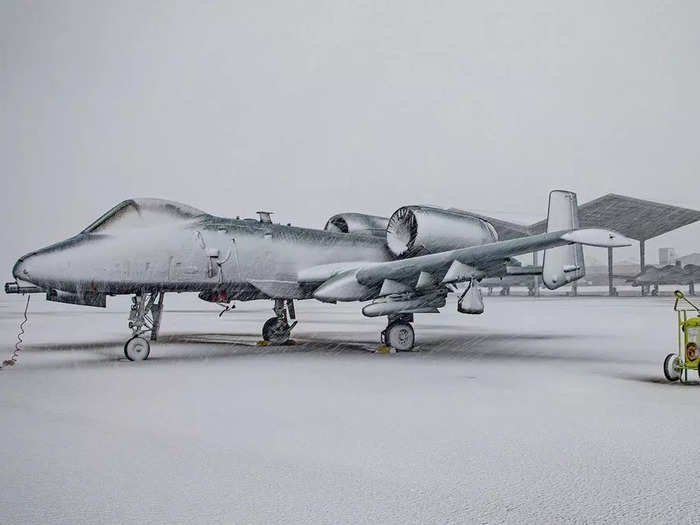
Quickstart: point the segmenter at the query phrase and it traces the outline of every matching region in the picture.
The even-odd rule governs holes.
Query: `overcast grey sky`
[[[3,181],[0,211],[3,273],[9,278],[11,263],[23,253],[77,232],[118,201],[137,195],[180,200],[221,216],[252,215],[258,209],[274,210],[276,220],[321,228],[328,216],[343,210],[389,215],[402,204],[423,203],[544,217],[548,190],[556,187],[578,191],[580,203],[610,191],[698,208],[700,101],[700,2],[591,2],[303,2],[7,1],[0,3],[0,157]],[[685,251],[700,251],[697,224],[650,245],[686,245]]]

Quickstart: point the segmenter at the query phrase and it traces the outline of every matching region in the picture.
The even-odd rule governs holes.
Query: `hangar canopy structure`
[[[600,197],[579,206],[579,223],[582,228],[605,227],[613,229],[630,238],[640,242],[640,272],[645,270],[645,241],[700,220],[700,211],[611,193]],[[502,239],[507,239],[545,232],[546,227],[546,219],[528,226],[509,222],[499,219],[481,215],[481,217],[491,222]],[[608,248],[608,271],[609,293],[615,296],[616,292],[613,284],[613,255],[612,248]],[[533,261],[536,265],[536,254],[533,254]],[[642,287],[642,294],[646,294],[646,289]]]

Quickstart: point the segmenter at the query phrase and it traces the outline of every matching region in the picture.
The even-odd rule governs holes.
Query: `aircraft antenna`
[[[259,216],[259,222],[267,224],[271,224],[272,222],[271,216],[273,212],[267,211],[258,211],[256,212]]]

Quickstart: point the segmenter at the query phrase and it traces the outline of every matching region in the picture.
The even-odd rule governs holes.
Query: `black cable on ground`
[[[0,367],[0,369],[10,366],[14,366],[16,364],[18,356],[22,349],[22,345],[23,341],[22,337],[25,333],[24,326],[28,320],[27,312],[31,295],[27,293],[27,299],[23,315],[24,317],[19,326],[19,331],[17,335],[17,341],[15,344],[15,349],[10,358],[4,361]]]

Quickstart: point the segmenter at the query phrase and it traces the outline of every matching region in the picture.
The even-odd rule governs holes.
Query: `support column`
[[[610,296],[616,296],[616,291],[613,284],[613,248],[608,248],[608,271],[609,293]]]
[[[645,270],[645,240],[641,239],[639,242],[640,252],[640,273],[643,273]],[[649,291],[648,286],[642,284],[641,289],[641,295],[643,296],[647,295]]]
[[[539,276],[535,275],[534,278],[535,292],[535,296],[539,297],[540,295],[540,281]],[[533,266],[538,266],[538,252],[536,251],[532,253],[532,262]]]

